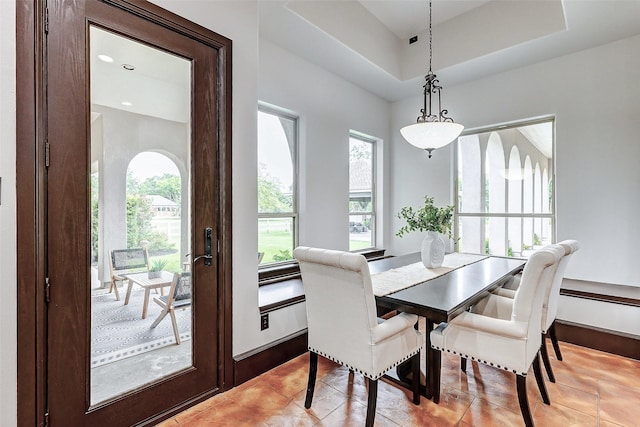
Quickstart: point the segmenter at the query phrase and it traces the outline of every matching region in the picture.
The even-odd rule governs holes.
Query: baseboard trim
[[[234,385],[237,386],[270,370],[306,352],[307,348],[307,330],[284,338],[278,341],[239,356],[234,357],[235,373]],[[633,335],[556,319],[556,332],[559,340],[565,342],[634,359],[640,360],[640,337]]]
[[[633,335],[591,326],[579,324],[567,321],[556,320],[555,325],[557,336],[559,340],[584,347],[602,351],[622,356],[640,360],[640,337]]]
[[[284,338],[276,342],[236,357],[234,357],[234,368],[235,376],[234,385],[237,386],[274,368],[306,352],[307,350],[307,333],[306,329],[298,333]]]

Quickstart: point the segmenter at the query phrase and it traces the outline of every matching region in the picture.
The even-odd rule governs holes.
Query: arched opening
[[[520,157],[520,153],[517,146],[514,145],[510,152],[508,167],[510,172],[514,171],[518,171],[518,176],[514,177],[512,173],[509,174],[512,178],[508,180],[508,213],[522,213],[522,173]],[[508,244],[507,255],[512,256],[520,254],[522,250],[522,218],[509,218],[508,237]]]
[[[533,213],[533,202],[534,194],[533,171],[531,162],[531,158],[527,155],[525,159],[524,167],[523,192],[522,196],[523,198],[523,213]],[[523,253],[533,248],[534,241],[533,240],[533,218],[523,218],[523,243],[522,247]]]
[[[131,160],[128,166],[126,176],[126,237],[127,247],[143,247],[147,249],[151,262],[162,259],[167,261],[164,271],[181,272],[183,247],[182,194],[188,194],[183,192],[181,174],[175,162],[165,155],[157,152],[146,151],[138,154]]]
[[[542,187],[543,189],[542,177],[539,163],[536,163],[534,170],[534,213],[543,213],[543,194]],[[538,246],[542,244],[542,218],[535,218],[534,221],[534,237],[533,235],[534,245]]]
[[[462,136],[458,140],[459,159],[458,166],[458,190],[459,210],[462,212],[478,212],[482,211],[483,190],[481,183],[481,160],[480,143],[478,135]],[[484,253],[485,249],[482,244],[484,232],[484,220],[477,217],[461,217],[459,220],[459,234],[460,238],[459,247],[460,252],[477,253]]]
[[[501,136],[494,132],[489,136],[486,154],[486,168],[485,172],[486,194],[486,204],[488,212],[505,212],[506,208],[505,196],[506,188],[504,176],[505,164],[505,157]],[[487,238],[485,242],[486,248],[485,252],[492,255],[507,255],[505,218],[497,218],[493,217],[487,219]]]

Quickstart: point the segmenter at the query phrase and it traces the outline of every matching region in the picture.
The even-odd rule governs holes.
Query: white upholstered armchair
[[[299,247],[294,250],[294,256],[299,262],[305,294],[308,326],[308,347],[310,351],[309,379],[305,403],[305,408],[310,408],[314,392],[318,358],[319,354],[367,377],[368,393],[367,426],[373,426],[377,395],[377,381],[384,373],[412,357],[413,378],[419,379],[419,356],[423,341],[422,335],[414,327],[418,320],[416,315],[403,313],[380,323],[376,316],[376,306],[367,262],[364,256],[353,253],[305,247]],[[413,403],[419,404],[419,380],[413,382]]]
[[[560,289],[565,272],[572,255],[579,250],[581,244],[576,240],[565,240],[557,244],[563,248],[564,254],[558,265],[553,278],[546,289],[541,318],[541,331],[542,335],[541,354],[546,371],[550,381],[555,383],[555,378],[550,362],[546,345],[546,339],[547,335],[550,337],[557,359],[562,362],[562,357],[555,330],[555,321],[557,314],[560,293]],[[517,276],[505,287],[499,289],[494,293],[513,299],[515,296],[522,276]]]
[[[472,310],[477,312],[464,312],[448,323],[443,323],[431,332],[431,347],[437,350],[450,352],[472,360],[477,361],[515,373],[519,403],[526,426],[534,426],[529,408],[526,390],[526,375],[532,364],[538,385],[545,403],[549,403],[540,368],[538,355],[541,343],[540,325],[545,286],[553,277],[557,264],[564,254],[563,248],[557,246],[539,250],[532,254],[525,266],[520,286],[514,300],[491,294],[483,300]],[[436,381],[440,380],[438,372]],[[440,357],[439,351],[436,357]]]

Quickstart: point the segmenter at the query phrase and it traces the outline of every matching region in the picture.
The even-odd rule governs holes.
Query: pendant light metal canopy
[[[403,127],[400,131],[405,140],[411,144],[417,147],[428,151],[430,159],[432,150],[446,146],[458,137],[464,128],[463,125],[454,122],[452,118],[447,116],[448,110],[442,108],[441,101],[441,94],[442,86],[439,85],[439,81],[436,76],[432,71],[431,63],[432,61],[432,2],[429,0],[429,71],[425,78],[423,105],[421,110],[421,115],[417,119],[417,123]],[[437,94],[437,113],[433,114],[432,105],[433,99]]]

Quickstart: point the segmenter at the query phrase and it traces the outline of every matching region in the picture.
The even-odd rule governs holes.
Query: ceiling
[[[433,55],[432,68],[445,88],[458,84],[640,34],[640,0],[434,0],[433,5]],[[273,43],[391,102],[419,95],[428,66],[428,1],[422,0],[258,0],[258,28],[260,39]],[[91,27],[92,103],[182,122],[188,121],[190,98],[190,66],[188,61],[109,32]],[[106,63],[97,59],[98,54],[109,54],[115,61]],[[418,41],[410,45],[408,38],[418,35]],[[134,65],[135,70],[125,70],[124,64]]]
[[[434,0],[433,5],[433,69],[445,87],[469,81],[640,34],[640,0]],[[395,101],[419,94],[428,66],[428,2],[423,0],[330,0],[320,1],[298,0],[259,0],[259,33],[261,37],[389,101]],[[407,38],[418,35],[418,42],[410,45]]]

